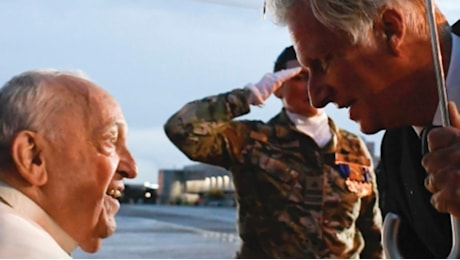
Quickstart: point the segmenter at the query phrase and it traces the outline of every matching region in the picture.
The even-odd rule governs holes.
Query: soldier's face
[[[308,92],[308,81],[309,77],[308,70],[304,69],[301,73],[285,82],[280,90],[280,96],[282,100],[284,106],[288,111],[305,116],[309,117],[317,114],[317,109],[311,106],[309,97]],[[286,68],[294,68],[301,66],[297,60],[291,60],[286,63]]]

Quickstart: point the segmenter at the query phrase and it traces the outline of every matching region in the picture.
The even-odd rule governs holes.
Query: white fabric
[[[460,104],[460,37],[452,33],[452,47],[451,58],[449,68],[446,79],[446,90],[449,101],[455,102],[458,109]],[[433,120],[433,125],[442,125],[440,106],[439,105]]]
[[[69,236],[52,220],[50,216],[39,207],[34,202],[17,190],[0,181],[0,197],[9,204],[0,201],[0,258],[72,258],[68,253],[77,247],[77,243]]]
[[[286,112],[291,121],[295,124],[296,128],[301,132],[311,137],[317,143],[319,147],[323,147],[330,141],[332,137],[332,133],[328,121],[328,117],[323,109],[318,109],[318,114],[311,117],[307,117],[287,111]]]
[[[267,98],[275,91],[282,86],[285,81],[291,78],[296,75],[302,71],[302,67],[297,67],[278,71],[274,73],[268,73],[264,75],[260,81],[255,84],[249,83],[244,87],[251,91],[251,95],[249,98],[249,103],[253,105],[262,105]]]
[[[449,69],[447,73],[446,82],[446,90],[447,96],[449,101],[453,101],[457,106],[460,110],[460,37],[452,33],[452,48]],[[433,125],[442,126],[442,118],[441,113],[440,106],[439,104],[433,119]],[[423,127],[419,126],[413,126],[413,128],[420,137],[421,130],[422,132]]]

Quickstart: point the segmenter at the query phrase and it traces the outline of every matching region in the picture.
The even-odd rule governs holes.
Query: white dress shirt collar
[[[449,69],[447,73],[446,82],[446,90],[448,101],[453,101],[457,106],[460,110],[460,37],[454,34],[450,34],[452,35],[452,48]],[[439,104],[433,119],[433,125],[442,126],[442,118],[441,113],[440,106]],[[413,126],[413,128],[419,136],[423,128],[422,126]]]
[[[448,100],[456,103],[458,108],[460,104],[460,37],[452,33],[452,47],[451,58],[449,68],[446,79],[446,88]],[[433,125],[442,125],[440,106],[439,105],[433,120]]]

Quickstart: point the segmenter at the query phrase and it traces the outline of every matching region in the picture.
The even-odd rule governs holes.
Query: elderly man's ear
[[[404,19],[400,12],[396,10],[392,9],[385,9],[381,15],[381,29],[385,36],[387,48],[394,54],[398,56],[401,51],[401,46],[404,36],[405,38],[406,27],[405,29]]]
[[[19,175],[27,182],[35,186],[40,186],[46,183],[47,179],[47,174],[42,149],[45,140],[37,133],[30,131],[21,131],[13,140],[11,148],[11,153],[14,164],[15,165]]]

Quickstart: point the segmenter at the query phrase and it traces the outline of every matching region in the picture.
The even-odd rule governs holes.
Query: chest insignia
[[[335,161],[339,172],[342,177],[345,178],[345,184],[348,190],[356,194],[360,198],[368,196],[372,194],[373,190],[371,179],[370,170],[368,166],[363,165],[355,163],[342,161]]]

